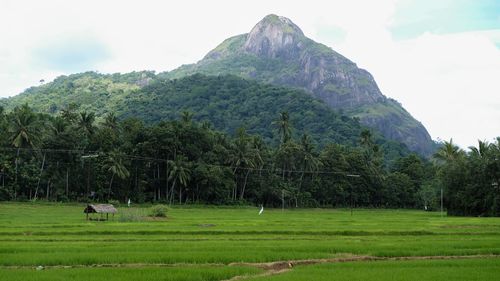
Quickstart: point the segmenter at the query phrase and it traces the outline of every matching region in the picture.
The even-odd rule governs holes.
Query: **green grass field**
[[[110,222],[85,221],[84,205],[60,204],[0,203],[0,280],[224,280],[243,275],[252,280],[439,280],[500,280],[500,258],[495,257],[500,254],[500,218],[475,218],[441,217],[439,213],[404,210],[355,210],[352,217],[348,210],[309,209],[305,210],[266,210],[259,217],[257,208],[215,208],[175,207],[169,210],[167,220],[128,221],[129,215],[146,213],[144,208],[118,208],[120,213]],[[366,256],[388,259],[375,261],[329,262],[320,264],[299,265],[278,274],[266,276],[270,271],[256,263],[286,261],[327,259]],[[443,256],[475,256],[471,259],[458,259],[442,260]],[[424,257],[432,259],[422,260],[397,260],[393,257]],[[43,266],[44,270],[36,270],[36,266]]]

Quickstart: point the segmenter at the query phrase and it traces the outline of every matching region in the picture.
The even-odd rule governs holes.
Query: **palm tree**
[[[114,131],[117,131],[118,127],[118,119],[114,113],[113,112],[109,112],[104,118],[104,126]]]
[[[288,142],[291,138],[291,128],[289,115],[287,111],[284,111],[279,114],[279,119],[273,122],[273,126],[274,125],[278,127],[278,131],[280,135],[281,140],[281,144],[284,144]]]
[[[470,146],[469,148],[471,151],[471,156],[477,157],[480,158],[486,158],[489,153],[491,147],[492,148],[494,147],[488,143],[484,141],[478,140],[478,147]]]
[[[448,162],[458,159],[462,154],[463,156],[463,151],[459,147],[454,144],[452,139],[451,138],[449,142],[445,141],[443,144],[434,155],[436,159],[441,161]]]
[[[186,110],[181,113],[181,119],[184,124],[191,124],[192,120],[192,119],[194,115],[192,112]]]
[[[42,132],[41,130],[43,121],[39,119],[38,115],[32,111],[30,107],[25,103],[23,106],[15,108],[9,116],[10,118],[8,125],[8,131],[10,144],[17,149],[15,161],[15,180],[16,186],[18,181],[18,169],[20,149],[23,148],[33,148],[37,147],[41,139]],[[17,198],[17,188],[14,186],[14,198]]]
[[[302,170],[298,188],[297,193],[300,193],[304,176],[306,172],[313,172],[317,170],[320,164],[319,160],[314,153],[314,146],[310,137],[308,134],[304,134],[301,139],[300,146],[300,156],[301,168]],[[295,204],[298,208],[297,196],[295,196]]]
[[[232,145],[231,149],[231,153],[229,159],[229,163],[233,168],[233,175],[238,178],[238,171],[244,171],[244,181],[242,185],[241,191],[239,196],[241,200],[244,199],[244,195],[249,174],[250,174],[251,170],[261,166],[263,162],[260,154],[258,149],[254,147],[250,137],[246,132],[245,128],[239,128],[237,131],[237,137]],[[234,200],[238,195],[238,180],[236,180],[236,185],[233,190],[232,199]],[[256,141],[255,144],[259,144]]]
[[[182,187],[186,187],[191,177],[190,165],[187,161],[187,158],[181,155],[177,155],[174,160],[169,160],[168,165],[170,166],[170,170],[168,180],[174,180],[171,188],[170,203],[172,203],[173,198],[173,194],[175,187],[176,183],[179,182],[179,203],[182,203]]]
[[[81,112],[80,113],[79,120],[78,125],[79,123],[79,127],[85,134],[88,138],[94,134],[94,130],[95,114],[92,112],[89,113],[85,111]]]
[[[361,145],[366,146],[364,147],[369,147],[373,144],[372,139],[372,134],[370,130],[366,129],[365,129],[361,132],[360,137],[360,141]]]
[[[27,147],[32,148],[37,146],[41,138],[41,133],[42,121],[38,118],[37,114],[32,111],[26,103],[25,105],[15,108],[10,116],[9,130],[11,143],[14,147],[19,148],[25,148]]]
[[[110,199],[112,191],[112,187],[114,178],[116,176],[121,179],[125,179],[125,178],[129,177],[130,174],[123,162],[123,155],[121,155],[118,151],[114,151],[109,154],[108,153],[108,157],[105,161],[105,165],[107,168],[108,172],[110,172],[111,176],[108,194],[108,199]]]
[[[73,124],[73,123],[77,121],[79,116],[77,112],[76,114],[76,111],[78,107],[75,103],[71,103],[63,109],[61,110],[60,115],[63,119]]]

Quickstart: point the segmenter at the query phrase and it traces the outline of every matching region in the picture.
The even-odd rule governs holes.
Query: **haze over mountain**
[[[373,77],[368,71],[358,68],[356,64],[330,48],[306,37],[299,27],[287,18],[274,15],[268,15],[263,19],[247,34],[237,35],[226,40],[209,53],[201,60],[195,64],[181,66],[177,69],[162,75],[168,78],[177,78],[196,73],[211,75],[232,74],[269,83],[302,88],[331,107],[340,110],[348,116],[360,118],[362,123],[379,131],[388,138],[404,143],[412,150],[428,156],[433,152],[434,143],[424,126],[416,120],[396,101],[383,95],[379,89]]]

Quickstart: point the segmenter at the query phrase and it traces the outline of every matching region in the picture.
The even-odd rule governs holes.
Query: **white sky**
[[[194,63],[227,37],[247,32],[266,15],[272,13],[288,17],[300,27],[308,37],[331,47],[372,73],[384,95],[398,100],[418,120],[422,122],[434,139],[452,139],[463,147],[476,144],[478,139],[490,141],[500,135],[500,11],[494,0],[466,1],[380,0],[376,1],[320,0],[299,1],[271,0],[238,1],[224,0],[200,1],[189,0],[177,1],[89,1],[50,1],[0,0],[0,97],[14,96],[43,79],[49,81],[60,75],[93,70],[104,73],[149,70],[164,71],[173,69],[183,64]],[[485,4],[476,10],[469,3]],[[467,3],[449,9],[450,3]]]

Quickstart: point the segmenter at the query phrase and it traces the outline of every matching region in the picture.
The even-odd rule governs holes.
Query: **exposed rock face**
[[[304,37],[304,35],[300,28],[288,19],[283,17],[279,17],[275,15],[270,15],[266,17],[255,26],[247,36],[246,40],[243,46],[244,50],[261,57],[274,58],[289,58],[293,59],[300,49],[300,44],[297,44],[300,39]]]
[[[358,68],[356,64],[324,45],[315,42],[304,35],[300,28],[287,18],[274,15],[268,15],[253,28],[250,33],[233,37],[226,40],[196,64],[184,66],[167,74],[173,78],[198,72],[211,75],[226,74],[232,74],[276,84],[303,88],[333,108],[341,109],[349,115],[359,117],[363,123],[380,131],[387,137],[404,143],[412,150],[427,156],[433,152],[433,141],[423,125],[416,120],[396,102],[390,100],[382,94],[371,74],[365,70]]]
[[[305,37],[301,29],[288,19],[274,15],[268,15],[254,27],[248,35],[242,49],[246,52],[252,53],[261,58],[285,60],[291,64],[298,64],[297,71],[280,80],[274,81],[282,84],[302,87],[312,92],[331,106],[337,108],[346,108],[376,102],[385,98],[380,91],[370,73],[357,67],[354,63],[327,47],[319,44]],[[364,83],[359,83],[361,79]]]

